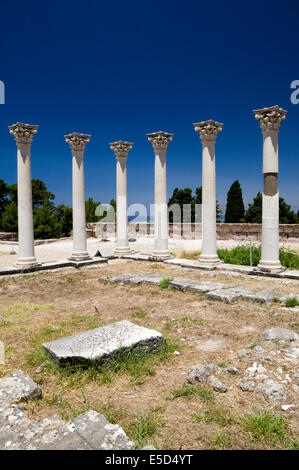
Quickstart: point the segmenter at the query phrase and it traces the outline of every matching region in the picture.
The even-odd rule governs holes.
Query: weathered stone
[[[285,348],[281,350],[282,353],[288,357],[293,358],[298,358],[299,356],[299,348]]]
[[[100,414],[92,410],[90,410],[73,419],[59,429],[54,439],[50,443],[36,442],[35,449],[50,450],[130,450],[135,448],[134,444],[128,438],[121,427],[118,425],[111,424]]]
[[[134,348],[142,349],[143,352],[148,353],[155,352],[165,341],[161,333],[134,324],[125,320],[91,330],[43,344],[44,348],[55,361],[62,364],[68,362],[72,363],[76,362],[80,363],[94,361],[97,366],[108,365],[119,354],[127,350]]]
[[[240,375],[243,373],[240,370],[234,367],[228,367],[227,366],[226,371],[229,373],[233,375]]]
[[[213,375],[210,375],[207,380],[208,383],[212,386],[215,391],[224,393],[225,392],[227,391],[227,388],[225,384],[223,383]]]
[[[18,402],[34,398],[40,398],[42,394],[41,388],[29,377],[23,374],[23,371],[18,370],[0,379],[0,405],[14,402]]]
[[[107,278],[108,277],[104,278],[103,277],[99,278],[99,281],[102,281],[112,283],[121,283],[133,284],[137,285],[143,283],[154,285],[159,285],[161,281],[165,278],[165,276],[155,273],[137,273],[135,274],[127,274],[115,276]]]
[[[208,370],[207,370],[205,366],[201,365],[197,365],[197,366],[192,367],[188,374],[188,382],[193,383],[200,383],[205,381],[208,377],[210,375]]]
[[[266,304],[272,303],[274,299],[279,299],[282,293],[265,290],[264,291],[247,293],[242,296],[244,300],[262,303],[268,303]]]
[[[265,372],[266,370],[262,365],[257,362],[254,362],[252,367],[250,367],[245,370],[245,374],[249,376],[249,377],[253,377],[257,374],[261,374]]]
[[[226,303],[230,303],[239,299],[243,297],[247,291],[251,291],[251,289],[244,288],[238,287],[226,289],[211,291],[207,293],[206,292],[205,298],[209,299],[210,300],[216,300],[221,301]]]
[[[281,340],[285,340],[290,341],[299,340],[299,336],[295,331],[287,329],[275,327],[274,327],[264,331],[261,335],[261,338],[264,340],[276,341]]]
[[[281,405],[282,412],[283,411],[288,411],[288,410],[293,408],[296,406],[292,404],[293,405]]]
[[[239,358],[243,358],[247,356],[252,356],[252,351],[249,349],[243,349],[239,351],[238,352],[238,356]]]
[[[142,450],[157,450],[154,446],[148,445],[150,446],[146,446],[141,449]]]
[[[248,382],[243,382],[239,383],[239,387],[242,391],[246,391],[253,392],[255,388],[256,385],[255,384],[253,381],[246,381]]]
[[[258,345],[253,348],[254,352],[259,354],[264,352],[264,349],[260,346]]]
[[[272,402],[285,400],[286,396],[286,391],[285,386],[280,383],[270,379],[266,380],[257,386],[255,390],[255,393],[261,394],[268,402]]]
[[[175,278],[174,280],[170,282],[169,286],[172,288],[184,291],[188,290],[197,291],[195,292],[205,293],[211,291],[229,288],[229,287],[233,287],[227,284],[207,282],[203,282],[197,281],[191,279],[179,278]]]

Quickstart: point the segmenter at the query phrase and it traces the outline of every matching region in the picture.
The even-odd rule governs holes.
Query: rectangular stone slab
[[[143,352],[148,353],[156,352],[161,344],[165,343],[165,340],[160,332],[139,326],[128,321],[124,320],[91,330],[63,338],[47,343],[43,344],[44,348],[54,361],[62,364],[68,362],[73,364],[77,362],[83,364],[92,361],[98,366],[108,365],[122,352],[134,348],[140,348]]]

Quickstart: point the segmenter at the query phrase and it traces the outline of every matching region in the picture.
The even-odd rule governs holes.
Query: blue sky
[[[167,155],[167,181],[169,198],[175,187],[196,187],[201,185],[201,142],[191,123],[213,118],[225,124],[216,144],[217,197],[224,209],[228,189],[234,180],[240,180],[246,205],[262,187],[262,136],[259,126],[252,113],[253,109],[277,104],[288,111],[287,118],[281,125],[279,137],[280,159],[279,192],[295,210],[299,209],[298,175],[299,171],[299,106],[290,102],[290,83],[299,78],[298,33],[299,1],[254,0],[232,1],[138,1],[115,2],[65,0],[46,2],[17,0],[12,3],[6,2],[1,5],[0,45],[1,49],[0,78],[6,86],[6,105],[0,105],[0,143],[1,165],[0,177],[11,183],[16,181],[16,145],[6,126],[18,121],[40,125],[32,146],[32,177],[44,180],[50,190],[56,194],[56,202],[71,205],[71,154],[63,135],[74,131],[92,134],[91,142],[86,146],[85,159],[86,196],[105,203],[115,196],[115,158],[107,143],[117,140],[127,140],[135,143],[128,157],[128,203],[153,203],[154,185],[154,154],[145,134],[159,130],[174,132],[174,139],[169,145]]]

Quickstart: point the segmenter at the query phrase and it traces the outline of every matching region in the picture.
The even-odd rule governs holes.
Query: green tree
[[[95,222],[99,221],[100,218],[99,217],[95,215],[96,208],[100,205],[100,202],[95,202],[91,197],[86,201],[85,201],[86,221],[88,223]]]
[[[262,223],[262,196],[261,192],[258,192],[257,196],[254,198],[253,203],[249,204],[247,211],[245,216],[246,222],[253,223]],[[291,206],[285,202],[284,198],[280,197],[279,200],[279,222],[282,224],[291,224],[298,223],[298,219],[295,212],[291,210]]]
[[[2,212],[8,202],[9,190],[8,186],[4,181],[3,179],[0,179],[0,218],[2,213]]]
[[[68,206],[62,204],[56,207],[55,216],[60,228],[60,237],[69,237],[72,229],[73,224],[72,215],[72,208]]]
[[[18,230],[18,210],[16,202],[12,201],[11,201],[7,203],[2,211],[0,221],[1,230],[5,232],[17,232]]]
[[[245,210],[243,201],[241,185],[237,179],[231,186],[227,194],[227,199],[225,215],[225,223],[238,223],[244,220],[245,214]]]
[[[194,212],[195,208],[194,203],[194,198],[192,194],[192,189],[190,188],[178,189],[180,188],[175,188],[172,196],[169,200],[168,203],[168,207],[169,207],[173,205],[177,205],[180,207],[181,213],[181,222],[183,222],[183,206],[187,204],[191,204],[191,221],[195,220],[194,219]],[[169,222],[173,223],[173,211],[169,212]]]
[[[55,199],[55,195],[47,190],[46,184],[42,181],[38,179],[32,179],[32,200],[33,208],[40,207],[47,201],[52,201]],[[10,198],[13,201],[17,203],[17,183],[14,183],[8,186]]]

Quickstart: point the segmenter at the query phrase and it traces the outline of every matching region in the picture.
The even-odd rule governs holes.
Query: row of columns
[[[281,121],[285,119],[286,111],[277,106],[254,110],[256,120],[259,120],[263,135],[263,167],[264,181],[262,219],[262,256],[258,266],[261,270],[280,271],[282,267],[279,258],[279,204],[278,181],[278,132]],[[199,134],[202,144],[202,250],[198,263],[211,266],[220,263],[217,253],[216,234],[216,189],[215,144],[218,133],[222,131],[223,124],[212,120],[194,123],[194,129]],[[18,172],[18,213],[19,235],[19,254],[16,264],[19,268],[37,265],[34,248],[32,201],[31,166],[30,150],[33,137],[39,126],[17,123],[9,127],[10,132],[15,138],[17,146]],[[73,250],[70,260],[79,261],[90,259],[87,249],[85,213],[84,168],[84,152],[86,144],[90,141],[91,136],[86,134],[74,133],[65,136],[66,141],[71,147],[72,159],[73,237]],[[166,153],[168,145],[173,140],[173,134],[160,131],[146,135],[153,147],[155,156],[155,237],[153,256],[163,259],[171,258],[168,246],[168,217],[166,171]],[[132,253],[128,240],[127,193],[127,155],[133,144],[125,141],[118,141],[110,144],[116,159],[117,240],[115,254],[119,255]]]

